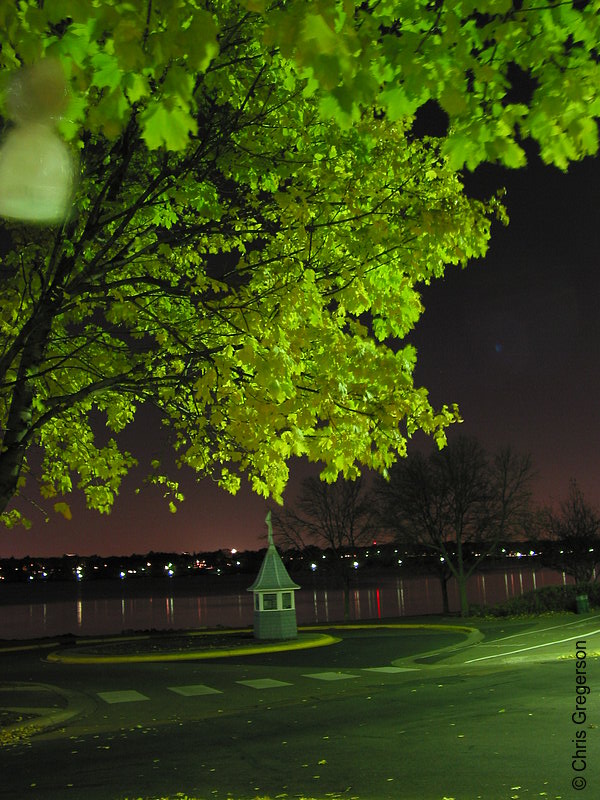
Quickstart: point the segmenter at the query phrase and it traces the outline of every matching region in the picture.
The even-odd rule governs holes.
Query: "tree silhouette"
[[[523,532],[528,517],[533,474],[530,457],[517,455],[509,449],[502,450],[492,457],[487,454],[477,440],[460,436],[441,451],[434,451],[428,458],[417,452],[391,467],[389,481],[378,480],[379,511],[381,522],[403,542],[424,547],[441,561],[439,573],[444,600],[444,609],[448,610],[447,587],[448,571],[458,582],[461,616],[468,614],[467,580],[486,556],[494,552],[499,542]]]

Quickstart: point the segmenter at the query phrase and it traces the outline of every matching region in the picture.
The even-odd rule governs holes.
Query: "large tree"
[[[539,516],[541,537],[539,541],[545,563],[551,566],[562,570],[574,578],[577,586],[585,585],[597,579],[596,571],[600,563],[600,515],[597,509],[588,502],[574,478],[570,483],[568,495],[560,504],[558,509],[544,509]]]
[[[354,573],[355,549],[372,543],[375,529],[375,519],[372,501],[364,480],[360,477],[353,481],[340,480],[330,484],[309,476],[302,483],[299,495],[294,505],[275,512],[274,521],[278,541],[283,545],[305,553],[312,545],[325,549],[325,565],[341,583],[344,591],[344,618],[350,619],[350,584]]]
[[[21,518],[19,505],[5,510],[19,488],[34,477],[46,497],[68,494],[76,484],[92,508],[109,511],[121,480],[136,460],[119,446],[119,435],[144,404],[157,407],[181,463],[235,491],[244,472],[256,491],[279,498],[287,480],[287,460],[295,454],[324,462],[324,478],[355,477],[361,465],[384,471],[405,451],[407,437],[419,428],[444,443],[444,428],[457,417],[456,409],[430,407],[425,389],[413,386],[414,350],[401,344],[421,313],[418,285],[442,275],[447,264],[462,264],[485,252],[495,200],[486,205],[467,199],[455,168],[488,159],[515,166],[522,162],[518,136],[532,136],[540,142],[543,159],[562,165],[595,149],[598,83],[596,2],[539,9],[528,3],[470,2],[450,10],[442,3],[235,2],[151,1],[23,0],[0,7],[0,64],[8,91],[1,101],[6,126],[10,109],[11,78],[23,67],[50,58],[62,64],[72,93],[57,130],[80,156],[72,212],[60,225],[34,226],[7,222],[0,291],[0,509],[7,524]],[[412,114],[427,100],[437,100],[451,123],[443,139],[416,138]],[[532,94],[517,104],[510,99],[510,71],[530,77]],[[153,476],[177,502],[179,489],[157,458]]]
[[[494,552],[499,543],[524,532],[529,513],[533,473],[530,458],[516,454],[507,448],[490,457],[476,439],[462,436],[452,441],[441,451],[433,451],[428,458],[417,452],[395,464],[390,471],[389,481],[378,480],[379,510],[380,518],[385,527],[396,534],[400,542],[424,547],[442,563],[444,568],[439,572],[444,598],[444,609],[448,608],[446,585],[448,576],[446,568],[456,580],[459,591],[461,615],[468,614],[467,581],[485,557]]]

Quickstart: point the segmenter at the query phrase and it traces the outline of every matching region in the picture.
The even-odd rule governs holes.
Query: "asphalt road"
[[[514,625],[484,625],[485,638],[460,649],[438,650],[458,643],[458,638],[382,630],[346,632],[341,643],[315,650],[198,662],[103,665],[71,665],[46,662],[41,651],[2,655],[0,680],[58,687],[81,712],[63,726],[0,750],[0,797],[99,800],[161,796],[181,792],[201,798],[338,797],[366,800],[507,800],[511,798],[550,798],[593,800],[600,795],[600,712],[595,696],[600,689],[600,616],[554,617]],[[585,642],[585,658],[574,658],[581,643]],[[582,724],[573,721],[575,711],[586,713]],[[574,779],[587,781],[581,790],[573,788]],[[591,693],[576,690],[578,686],[591,687]],[[577,671],[586,679],[577,683]]]

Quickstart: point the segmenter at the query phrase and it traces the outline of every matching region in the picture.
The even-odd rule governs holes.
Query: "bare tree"
[[[586,501],[583,493],[576,481],[572,478],[567,498],[560,504],[558,512],[548,509],[542,510],[541,523],[544,533],[553,541],[554,546],[550,552],[546,551],[545,557],[548,564],[563,570],[574,578],[577,586],[591,582],[596,579],[596,569],[600,563],[600,517],[597,510]]]
[[[349,619],[351,578],[354,570],[352,552],[355,548],[364,546],[372,542],[373,524],[372,506],[363,480],[359,478],[353,481],[339,480],[331,485],[313,477],[304,479],[295,508],[273,511],[273,524],[279,543],[305,552],[314,545],[327,549],[331,554],[329,565],[334,573],[342,583],[344,592],[344,618]]]
[[[434,451],[428,458],[416,452],[391,468],[388,481],[378,480],[379,513],[382,523],[402,541],[423,547],[438,558],[435,562],[442,586],[444,612],[448,611],[447,582],[450,574],[455,577],[459,588],[461,616],[468,614],[466,586],[467,580],[484,558],[495,550],[499,542],[513,537],[524,529],[528,516],[533,472],[529,456],[518,456],[507,447],[490,458],[475,438],[459,437],[441,451]]]

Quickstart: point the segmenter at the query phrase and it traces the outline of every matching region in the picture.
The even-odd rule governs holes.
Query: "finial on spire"
[[[274,545],[273,534],[271,519],[271,509],[267,513],[265,520],[267,526],[268,532],[268,545]]]

